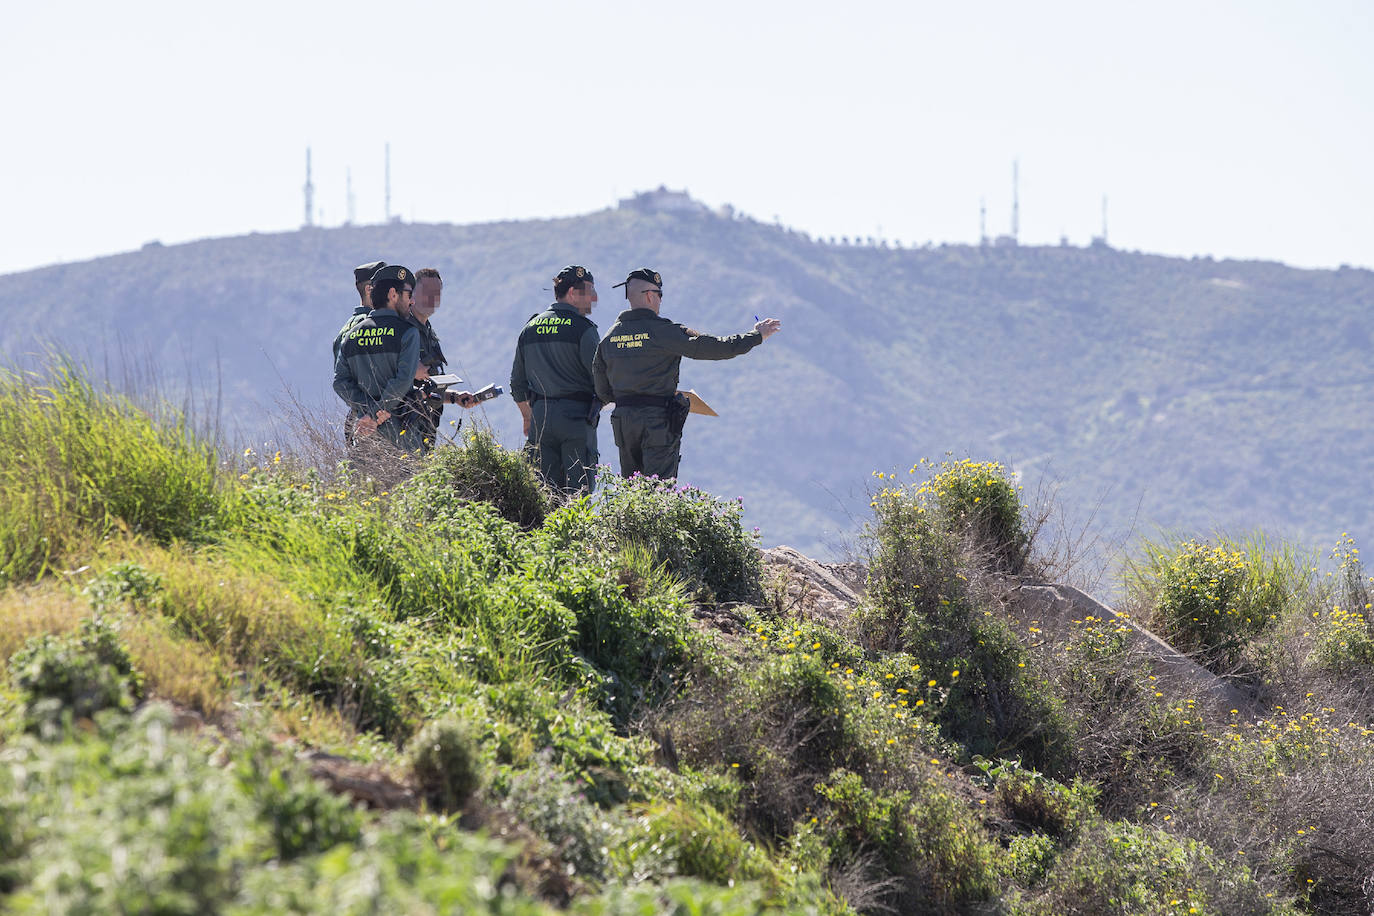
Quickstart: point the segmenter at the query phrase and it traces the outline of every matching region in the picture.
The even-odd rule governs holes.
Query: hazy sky
[[[5,141],[0,147],[0,272],[202,237],[291,229],[302,223],[305,149],[312,147],[317,209],[327,226],[347,217],[345,175],[350,168],[359,223],[383,219],[383,148],[391,143],[392,211],[409,220],[467,222],[587,213],[660,183],[822,236],[881,236],[907,243],[976,241],[983,197],[991,234],[1009,229],[1012,159],[1020,161],[1020,227],[1024,243],[1087,242],[1100,228],[1102,194],[1109,196],[1109,235],[1114,246],[1162,253],[1274,259],[1301,266],[1374,265],[1374,4],[1364,0],[1201,2],[769,2],[608,2],[306,3],[50,2],[7,7],[0,67]]]

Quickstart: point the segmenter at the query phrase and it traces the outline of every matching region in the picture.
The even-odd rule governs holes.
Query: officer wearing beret
[[[723,338],[699,333],[659,316],[664,290],[660,274],[648,267],[632,271],[621,285],[631,308],[621,313],[597,349],[592,368],[597,398],[616,403],[612,418],[613,435],[619,449],[622,475],[628,477],[638,473],[666,478],[677,478],[680,456],[681,434],[688,410],[685,397],[677,394],[681,358],[722,360],[745,354],[780,329],[780,320],[771,318],[758,321],[751,332]]]
[[[529,319],[519,335],[512,366],[509,390],[522,414],[528,449],[538,457],[540,471],[547,483],[566,492],[590,493],[595,487],[595,468],[599,458],[596,430],[601,404],[596,398],[592,376],[592,362],[600,339],[596,326],[588,317],[598,299],[592,273],[580,265],[569,265],[554,277],[555,303]]]
[[[333,388],[349,407],[355,422],[355,435],[361,438],[370,438],[379,433],[394,446],[408,450],[403,427],[397,416],[402,400],[412,388],[420,358],[420,333],[406,319],[410,312],[415,279],[410,271],[398,264],[380,268],[371,279],[370,301],[373,307],[370,313],[345,333],[335,368]]]

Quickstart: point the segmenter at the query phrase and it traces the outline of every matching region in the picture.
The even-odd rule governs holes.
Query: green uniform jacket
[[[435,445],[444,407],[443,392],[430,382],[415,382],[411,391],[407,393],[402,406],[401,421],[410,439],[408,446],[427,453]],[[411,314],[406,320],[420,334],[420,348],[419,363],[424,365],[430,375],[442,374],[446,367],[446,358],[441,348],[438,336],[431,321],[421,322]]]
[[[639,308],[623,311],[597,349],[592,366],[596,395],[604,404],[630,396],[670,397],[678,391],[680,359],[722,360],[745,354],[763,341],[758,330],[726,337],[690,333],[684,326],[657,315],[650,309]]]
[[[421,322],[412,315],[406,320],[419,331],[421,340],[420,362],[426,366],[428,371],[431,375],[442,374],[446,366],[446,358],[442,350],[437,333],[434,328],[432,321]]]
[[[360,304],[354,308],[353,313],[341,328],[334,339],[332,346],[334,361],[337,363],[345,335],[371,312],[371,308]]]
[[[515,402],[529,401],[532,395],[553,399],[572,397],[585,399],[593,396],[592,364],[598,345],[599,337],[596,325],[569,305],[559,302],[530,318],[519,336],[512,366],[509,390]]]
[[[349,406],[353,416],[375,415],[378,410],[386,410],[394,415],[382,428],[389,438],[399,438],[400,425],[397,416],[402,399],[411,390],[420,355],[420,336],[417,329],[391,309],[376,309],[345,334],[336,366],[333,389]]]

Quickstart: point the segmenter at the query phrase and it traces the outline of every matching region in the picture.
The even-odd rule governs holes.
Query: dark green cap
[[[652,269],[647,267],[633,270],[622,283],[616,284],[611,288],[616,288],[625,286],[633,280],[642,280],[654,286],[661,292],[662,290],[662,282],[660,274]]]
[[[360,265],[354,268],[355,283],[362,283],[370,281],[375,273],[380,269],[386,266],[386,262],[380,260]]]
[[[594,278],[591,272],[582,266],[576,265],[569,265],[561,270],[553,279],[556,283],[561,281],[571,283],[591,282],[594,283]]]
[[[384,283],[391,283],[399,286],[408,285],[414,287],[416,280],[414,274],[405,267],[398,265],[388,265],[378,269],[371,279],[373,286],[377,287]]]

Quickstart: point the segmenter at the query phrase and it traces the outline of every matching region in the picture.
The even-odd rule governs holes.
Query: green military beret
[[[653,285],[661,292],[662,290],[662,281],[659,273],[649,268],[640,268],[630,272],[625,281],[615,285],[611,288],[616,288],[625,286],[632,280],[642,280]]]

